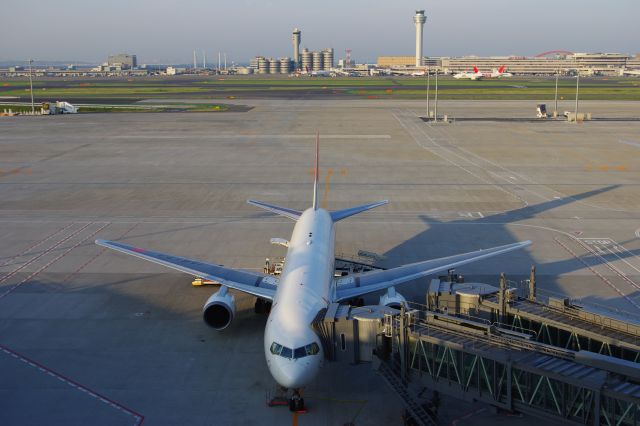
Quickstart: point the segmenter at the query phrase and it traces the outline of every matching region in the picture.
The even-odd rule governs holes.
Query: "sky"
[[[1,1],[3,21],[0,27],[0,61],[19,60],[104,62],[109,54],[130,53],[137,55],[139,64],[148,63],[170,64],[192,62],[193,49],[198,51],[199,62],[204,49],[209,61],[217,60],[218,52],[227,52],[229,62],[248,63],[249,59],[257,55],[272,57],[292,56],[291,32],[295,26],[302,30],[302,46],[314,51],[333,46],[336,60],[343,57],[346,48],[352,49],[352,58],[358,62],[373,62],[381,55],[413,55],[415,51],[415,29],[412,18],[416,9],[424,9],[427,16],[424,33],[424,52],[425,56],[504,55],[530,56],[549,51],[640,53],[640,0],[593,1],[589,0],[440,0],[422,1],[396,0],[392,1],[372,0],[266,0],[262,1],[242,0],[58,0]]]

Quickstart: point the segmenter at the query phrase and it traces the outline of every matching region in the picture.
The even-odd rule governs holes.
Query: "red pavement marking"
[[[61,282],[64,283],[69,282],[70,278],[78,273],[104,253],[108,249],[104,246],[98,253],[86,262],[73,272],[66,276]],[[116,239],[121,239],[127,235],[135,228],[140,224],[136,223],[128,229]]]
[[[10,263],[17,258],[22,256],[26,254],[32,250],[38,247],[56,235],[66,230],[75,224],[73,222],[65,227],[59,229],[55,232],[44,239],[37,242],[22,252],[14,256],[8,260],[3,263],[0,267],[4,266]]]
[[[133,416],[135,420],[134,426],[140,426],[144,421],[144,416],[141,414],[83,385],[61,374],[56,372],[45,366],[1,344],[0,345],[0,351],[1,351],[25,363],[30,366],[59,380],[72,387],[84,392],[90,396],[126,414]]]
[[[75,231],[66,237],[44,251],[40,254],[32,258],[21,266],[15,269],[11,272],[0,279],[0,283],[5,281],[27,266],[50,252],[54,249],[78,234],[92,224],[94,222],[90,222],[80,229]]]
[[[16,284],[0,295],[0,300],[2,299],[15,290],[20,286],[33,278],[57,261],[64,257],[77,247],[88,239],[92,237],[110,224],[111,223],[106,223],[98,229],[88,236],[83,239],[39,269],[31,274],[23,280],[17,284]]]

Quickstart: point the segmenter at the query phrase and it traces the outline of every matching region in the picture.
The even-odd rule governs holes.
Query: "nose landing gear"
[[[291,412],[305,412],[304,398],[302,396],[302,389],[294,389],[293,394],[289,400],[289,408]]]
[[[292,389],[292,393],[290,397],[287,396],[289,390],[278,385],[273,393],[268,390],[266,394],[267,400],[267,405],[271,407],[278,406],[284,406],[288,405],[291,412],[296,413],[306,413],[305,405],[303,395],[303,389]]]

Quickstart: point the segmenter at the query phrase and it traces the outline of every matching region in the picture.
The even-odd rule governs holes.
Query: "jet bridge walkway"
[[[533,340],[529,335],[486,323],[433,312],[414,310],[386,319],[385,336],[392,341],[390,354],[379,354],[385,367],[382,375],[389,383],[388,374],[395,371],[401,383],[417,382],[423,386],[460,399],[481,401],[509,411],[516,411],[564,424],[617,425],[640,425],[640,370],[636,363],[586,351],[576,351]],[[390,367],[398,361],[401,367],[395,370]]]
[[[508,325],[512,330],[524,332],[533,331],[536,340],[556,346],[576,350],[586,350],[640,363],[640,325],[618,319],[606,314],[585,310],[579,306],[568,303],[568,299],[551,299],[549,305],[525,299],[518,299],[506,304],[500,322]],[[498,294],[482,300],[481,305],[483,309],[494,312],[494,316],[496,320],[501,308]]]

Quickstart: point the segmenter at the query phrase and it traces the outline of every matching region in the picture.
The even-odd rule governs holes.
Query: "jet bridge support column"
[[[499,309],[500,309],[498,322],[502,323],[506,323],[507,310],[507,306],[506,289],[507,291],[506,277],[504,271],[500,275],[499,288],[499,292],[498,296],[499,300]]]
[[[401,304],[398,333],[399,331],[399,353],[400,357],[401,379],[406,381],[407,371],[406,346],[406,341],[405,318],[405,307]]]
[[[529,290],[528,299],[533,302],[537,301],[536,300],[536,270],[535,265],[531,267],[531,269],[529,283]]]

